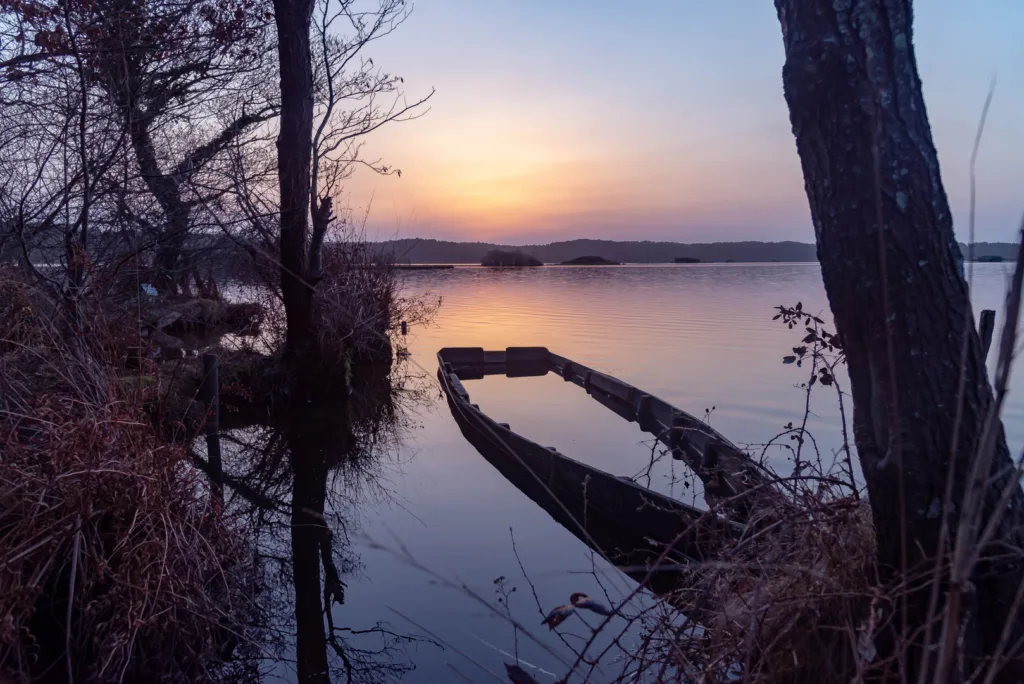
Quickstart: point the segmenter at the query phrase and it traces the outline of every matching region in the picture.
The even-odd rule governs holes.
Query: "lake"
[[[392,372],[406,379],[391,384],[392,407],[384,426],[370,419],[352,419],[363,454],[360,467],[326,465],[319,481],[326,494],[319,501],[339,555],[345,602],[334,604],[330,614],[339,639],[326,650],[337,680],[344,681],[345,658],[361,664],[356,680],[408,682],[505,681],[503,664],[516,659],[540,682],[553,683],[573,660],[569,646],[581,646],[597,616],[574,616],[560,628],[561,639],[540,625],[541,611],[565,603],[574,590],[613,601],[627,594],[634,584],[610,567],[500,475],[464,439],[434,381],[437,349],[447,346],[541,346],[618,377],[700,417],[736,443],[758,449],[803,415],[805,370],[781,361],[802,336],[772,320],[775,305],[795,305],[830,318],[817,264],[712,264],[672,266],[575,267],[497,270],[471,267],[401,274],[406,292],[440,296],[443,303],[432,326],[412,328],[406,340],[410,354]],[[643,471],[653,452],[648,437],[558,378],[488,378],[466,382],[467,391],[486,413],[531,439],[617,475],[634,476]],[[273,628],[281,648],[267,656],[266,681],[296,681],[294,597],[320,591],[305,585],[293,557],[293,568],[267,580],[282,616]],[[841,444],[835,393],[829,389],[812,395],[810,428],[826,461]],[[1012,264],[975,264],[973,280],[975,311],[1000,308]],[[684,470],[669,460],[651,471],[651,485],[688,501],[696,490]],[[1014,452],[1024,443],[1024,400],[1014,392],[1003,417]],[[263,528],[265,549],[278,549],[287,567],[287,517]],[[613,648],[591,681],[608,681],[618,673]],[[249,463],[240,452],[227,459],[229,472],[245,476]],[[769,449],[767,454],[778,469],[788,468],[785,450]],[[344,439],[328,432],[319,448],[328,452]],[[530,635],[512,629],[510,618],[528,628]],[[272,437],[251,432],[250,441],[258,443]],[[628,647],[639,635],[627,632],[622,641]],[[292,436],[297,444],[308,436],[309,428]],[[320,423],[329,426],[338,419],[326,413]]]

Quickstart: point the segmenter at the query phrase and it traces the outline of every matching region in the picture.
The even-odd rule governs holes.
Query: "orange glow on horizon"
[[[402,177],[379,177],[360,172],[347,184],[348,202],[360,211],[372,202],[370,221],[385,238],[392,231],[415,227],[415,234],[465,240],[562,239],[569,236],[600,236],[601,228],[615,224],[622,240],[650,228],[685,232],[687,226],[708,226],[730,221],[743,226],[760,215],[781,213],[804,205],[796,162],[780,165],[767,153],[762,164],[736,164],[735,152],[727,148],[713,148],[717,141],[704,141],[695,131],[689,144],[672,143],[662,147],[640,144],[634,139],[609,137],[598,121],[576,121],[553,106],[514,111],[475,109],[472,116],[444,126],[428,124],[429,119],[395,129],[373,152],[402,169]]]

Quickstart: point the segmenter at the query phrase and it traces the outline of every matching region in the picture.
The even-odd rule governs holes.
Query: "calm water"
[[[803,303],[803,309],[829,316],[817,264],[577,267],[498,271],[476,268],[404,273],[407,291],[440,295],[444,302],[432,327],[413,329],[407,339],[411,355],[397,370],[408,377],[401,388],[391,387],[393,411],[383,428],[354,421],[372,453],[359,467],[332,467],[319,475],[326,502],[320,502],[343,561],[338,569],[346,586],[344,605],[335,605],[331,615],[348,654],[367,663],[364,680],[421,682],[496,681],[514,650],[539,682],[553,682],[571,660],[569,648],[542,628],[531,582],[544,609],[566,602],[574,590],[617,599],[633,584],[590,554],[587,548],[510,484],[463,439],[433,381],[436,351],[443,346],[481,346],[493,350],[515,345],[539,345],[619,377],[699,416],[710,410],[710,423],[738,444],[761,445],[802,415],[804,370],[781,364],[781,357],[800,340],[772,318],[774,305]],[[578,389],[552,377],[510,379],[494,376],[466,383],[472,398],[491,416],[536,441],[619,475],[634,475],[644,468],[652,448],[638,428],[617,418]],[[274,665],[267,681],[295,681],[293,595],[287,586],[280,591],[283,660]],[[839,444],[835,395],[818,393],[810,425],[826,458]],[[975,307],[1001,309],[1007,265],[975,265]],[[664,464],[653,472],[651,485],[685,498],[694,496],[684,474]],[[1024,400],[1013,394],[1004,419],[1014,449],[1024,444]],[[289,521],[285,515],[265,531],[267,547],[287,551]],[[534,635],[515,634],[497,600],[497,587],[514,588],[507,610]],[[568,642],[578,646],[590,631],[577,616],[565,624]],[[593,681],[606,681],[616,673],[613,653]],[[778,468],[787,468],[783,451],[768,451]],[[386,662],[416,666],[388,671],[374,665]],[[393,635],[344,631],[373,629],[383,624]],[[421,636],[442,644],[402,641],[400,636]],[[327,434],[327,451],[348,439]],[[233,471],[244,473],[247,461],[237,454]],[[345,671],[337,655],[328,655],[340,676]],[[384,657],[372,653],[383,646],[393,649]],[[252,442],[266,442],[267,435],[251,434]]]

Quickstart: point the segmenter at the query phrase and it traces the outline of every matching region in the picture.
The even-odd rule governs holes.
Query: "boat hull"
[[[505,478],[584,543],[638,581],[661,594],[681,585],[692,585],[694,567],[713,557],[723,542],[735,539],[744,528],[709,511],[688,505],[641,486],[631,480],[615,476],[561,454],[554,448],[537,444],[482,412],[472,401],[461,381],[498,373],[511,377],[538,376],[553,372],[586,388],[592,397],[628,420],[637,420],[636,404],[644,395],[632,387],[553,354],[543,348],[513,348],[493,353],[476,348],[453,348],[440,351],[438,376],[453,416],[464,436]],[[645,411],[651,412],[647,427],[659,430],[658,411],[649,398],[641,400]],[[632,396],[634,409],[626,399]]]

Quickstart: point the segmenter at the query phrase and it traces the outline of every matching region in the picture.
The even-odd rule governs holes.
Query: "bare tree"
[[[950,597],[963,589],[963,607],[946,632],[960,645],[968,668],[997,652],[1000,641],[1015,645],[1001,674],[1018,682],[1024,672],[1019,646],[1024,624],[1014,599],[1024,578],[1020,549],[1024,538],[1024,497],[998,419],[988,433],[986,423],[994,404],[972,315],[970,299],[925,108],[912,42],[911,0],[858,0],[833,4],[802,0],[775,0],[785,45],[784,88],[804,175],[826,290],[847,357],[854,407],[854,434],[872,508],[883,579],[904,594],[896,612],[896,632],[884,649],[900,657],[902,673],[892,676],[931,678],[934,664],[922,649],[933,632],[929,577]],[[971,586],[949,587],[947,555],[957,542],[955,529],[975,511],[964,511],[966,484],[976,457],[983,463],[981,478],[987,492],[980,503],[978,526],[992,525],[993,537],[968,580]]]
[[[89,252],[90,237],[104,227],[105,182],[125,151],[125,135],[111,120],[111,109],[93,86],[91,74],[79,51],[84,39],[79,25],[70,19],[71,9],[12,3],[0,7],[0,59],[7,66],[0,70],[0,98],[4,113],[0,129],[0,241],[18,257],[23,269],[53,302],[59,302],[68,349],[85,366],[88,358],[82,337],[87,327],[83,303],[91,285],[93,265]],[[26,45],[26,27],[44,24],[51,26],[50,32],[36,33],[37,40]],[[33,263],[41,260],[52,264],[50,269],[38,269]]]
[[[313,75],[310,45],[310,27],[314,4],[313,0],[273,0],[277,30],[281,105],[277,152],[280,211],[280,230],[279,245],[281,288],[287,321],[286,354],[297,357],[314,341],[313,326],[312,288],[306,277],[306,250],[308,235],[308,204],[310,192],[310,167],[312,155],[313,117]]]
[[[208,165],[232,145],[240,144],[253,129],[276,115],[276,93],[266,87],[269,11],[256,0],[235,0],[227,5],[207,0],[171,0],[76,2],[26,2],[12,0],[3,6],[7,32],[11,37],[5,61],[8,78],[37,82],[48,76],[51,87],[59,84],[53,76],[69,70],[78,78],[67,85],[103,102],[106,115],[119,123],[132,151],[121,156],[134,162],[120,179],[109,174],[96,189],[104,188],[118,196],[117,214],[141,228],[155,247],[154,263],[156,280],[171,291],[196,206],[220,197],[227,189],[206,186],[203,175]],[[88,119],[83,108],[74,130],[80,147]],[[157,211],[151,214],[139,200],[143,191],[155,202]],[[83,206],[90,207],[93,181],[86,180]],[[89,161],[85,156],[78,170],[89,179]],[[81,213],[86,225],[90,212]]]
[[[319,0],[313,29],[318,54],[314,62],[314,76],[317,87],[317,123],[314,137],[310,205],[313,227],[308,259],[309,275],[314,282],[321,277],[322,246],[333,218],[333,197],[358,166],[383,175],[402,175],[400,170],[382,163],[380,159],[368,160],[361,155],[366,136],[388,123],[413,120],[426,113],[424,106],[434,91],[410,103],[402,93],[403,78],[376,68],[371,58],[365,56],[365,49],[372,43],[391,34],[408,18],[411,10],[405,0],[383,0],[370,10],[351,0]]]
[[[238,141],[252,129],[276,115],[275,94],[260,86],[268,72],[262,57],[269,46],[264,30],[267,12],[257,1],[242,0],[228,9],[203,0],[176,3],[153,1],[139,5],[110,0],[101,4],[103,28],[95,66],[99,82],[115,104],[123,125],[128,131],[140,178],[161,209],[162,225],[154,237],[158,244],[154,259],[155,278],[163,287],[173,289],[178,263],[188,235],[194,206],[225,193],[225,188],[203,188],[198,176],[217,155]]]
[[[309,30],[302,39],[293,34],[301,29],[294,18],[283,24],[281,3],[275,4],[280,52],[282,112],[278,142],[277,164],[280,208],[280,235],[279,248],[281,292],[287,319],[287,353],[314,347],[314,291],[322,276],[322,247],[335,219],[333,197],[356,167],[364,167],[381,174],[400,174],[398,170],[377,160],[366,160],[361,153],[365,137],[386,124],[418,117],[431,94],[410,102],[403,97],[401,77],[380,71],[363,52],[371,43],[390,34],[408,17],[409,9],[405,0],[381,0],[376,6],[358,6],[353,0],[322,0],[302,22]],[[260,189],[259,163],[253,165],[245,158],[235,166],[235,182],[243,210],[264,242],[269,235],[266,218],[273,210],[269,192]],[[291,44],[282,44],[287,31]]]

